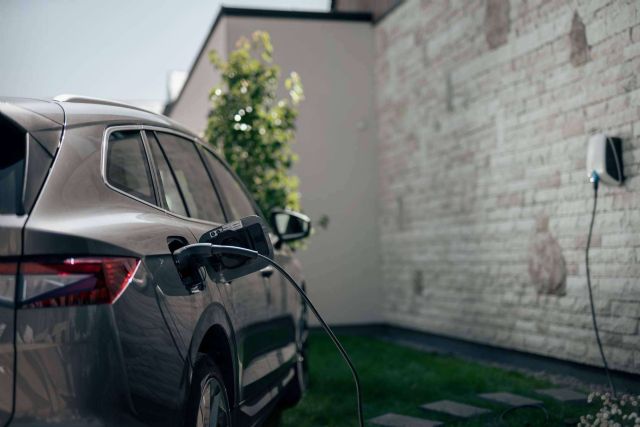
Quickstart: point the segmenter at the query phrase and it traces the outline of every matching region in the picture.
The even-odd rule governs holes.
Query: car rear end
[[[35,217],[46,218],[48,212],[35,213],[38,199],[47,186],[63,139],[65,116],[60,104],[45,101],[2,99],[0,105],[1,154],[0,159],[0,425],[136,425],[132,414],[112,306],[119,298],[138,270],[139,257],[80,237],[57,232],[58,226],[54,222],[43,228],[41,221],[30,227],[30,220]],[[67,214],[70,221],[75,221],[72,210]]]
[[[2,142],[0,160],[0,425],[6,425],[12,417],[15,408],[16,352],[16,298],[20,259],[23,252],[22,235],[29,211],[32,207],[52,162],[62,134],[64,117],[62,109],[55,104],[37,101],[25,100],[1,99],[0,104],[0,138]],[[32,131],[27,133],[26,127]]]

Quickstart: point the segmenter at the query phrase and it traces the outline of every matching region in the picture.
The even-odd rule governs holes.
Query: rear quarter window
[[[0,118],[0,139],[2,142],[2,153],[0,156],[0,214],[21,214],[22,206],[22,194],[24,182],[24,173],[26,145],[26,135],[9,122]]]
[[[156,203],[151,175],[140,131],[117,131],[110,134],[108,142],[107,153],[106,176],[107,181],[110,185],[144,201],[154,204]]]

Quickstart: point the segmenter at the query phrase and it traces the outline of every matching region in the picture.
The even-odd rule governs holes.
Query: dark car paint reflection
[[[112,304],[15,309],[13,302],[0,300],[0,426],[12,417],[11,426],[42,425],[119,425],[183,425],[194,360],[200,352],[221,349],[229,351],[229,363],[222,374],[229,379],[230,398],[240,426],[260,423],[276,403],[285,385],[291,381],[303,334],[302,306],[297,294],[290,292],[277,272],[270,277],[257,273],[221,285],[208,280],[203,292],[188,293],[176,269],[169,244],[175,238],[184,244],[196,243],[199,237],[218,223],[178,216],[109,187],[102,176],[105,136],[114,126],[138,133],[143,126],[156,132],[173,132],[193,142],[196,137],[164,117],[128,108],[87,103],[61,103],[13,100],[10,108],[0,102],[0,120],[11,120],[24,131],[42,138],[55,160],[28,215],[0,215],[0,262],[47,257],[135,257],[142,261],[125,292]],[[297,279],[302,280],[300,266],[284,244],[275,256]],[[222,205],[228,213],[227,199],[221,196]]]

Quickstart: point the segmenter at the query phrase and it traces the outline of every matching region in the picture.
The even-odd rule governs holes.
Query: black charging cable
[[[545,419],[543,425],[548,425],[550,418],[549,412],[545,408],[542,404],[527,404],[523,405],[511,407],[504,410],[500,415],[500,421],[503,426],[507,424],[506,416],[522,409],[532,409],[541,411],[543,414]],[[531,425],[530,423],[525,425]]]
[[[360,427],[364,427],[364,423],[362,405],[361,389],[358,375],[356,369],[346,351],[331,329],[314,306],[302,288],[281,266],[271,259],[258,253],[258,257],[268,262],[284,276],[286,277],[291,284],[305,301],[316,317],[322,326],[324,330],[331,339],[350,369],[355,383],[356,390],[358,419]]]
[[[267,262],[280,272],[289,282],[304,300],[336,347],[351,371],[355,383],[357,403],[358,426],[364,427],[364,423],[360,381],[355,367],[346,351],[336,336],[315,307],[302,288],[288,272],[276,262],[270,258],[261,254],[256,251],[236,246],[217,245],[206,243],[200,243],[183,247],[174,252],[174,259],[178,265],[188,265],[191,257],[195,254],[202,258],[208,258],[218,256],[224,254],[229,254],[245,256],[249,258],[259,258]]]
[[[598,190],[600,178],[597,172],[593,171],[589,180],[593,183],[594,195],[593,207],[589,229],[585,253],[585,259],[587,282],[588,291],[591,311],[591,315],[597,343],[603,364],[612,394],[616,395],[616,390],[612,380],[606,357],[604,351],[599,332],[597,321],[590,275],[589,260],[589,253],[592,237],[593,228],[595,219],[597,204]]]

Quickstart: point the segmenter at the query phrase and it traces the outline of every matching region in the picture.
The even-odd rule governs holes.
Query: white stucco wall
[[[379,321],[380,275],[377,230],[377,150],[374,111],[373,64],[374,50],[372,25],[366,22],[276,18],[230,17],[222,17],[205,51],[215,48],[222,54],[234,48],[236,40],[257,30],[270,32],[275,51],[275,62],[280,65],[284,76],[295,70],[300,74],[304,87],[306,99],[300,106],[296,144],[294,148],[300,159],[294,171],[301,179],[302,207],[316,223],[316,233],[299,255],[304,265],[309,295],[331,324],[365,323]],[[217,83],[217,76],[204,53],[197,61],[192,76],[171,113],[172,117],[199,133],[204,129],[209,108],[207,97],[209,89]],[[323,214],[331,218],[327,229],[318,228],[317,221]]]

